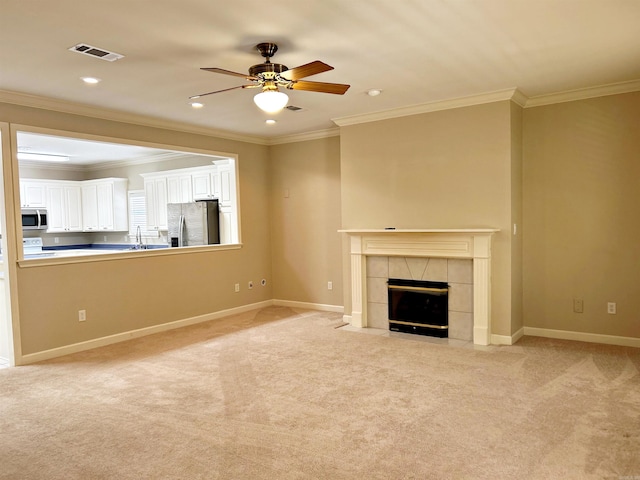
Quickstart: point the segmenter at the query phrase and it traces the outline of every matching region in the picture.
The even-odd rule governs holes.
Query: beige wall
[[[17,268],[19,314],[22,354],[28,354],[101,337],[271,299],[271,255],[268,171],[268,147],[207,136],[127,124],[0,103],[0,121],[175,146],[238,154],[240,184],[242,248],[238,250],[215,251],[164,256],[144,256],[122,260],[107,260],[99,262]],[[84,324],[77,321],[78,309],[86,309],[88,319]],[[252,279],[258,286],[249,291],[244,287]],[[241,293],[234,293],[233,283],[241,283]],[[267,278],[267,287],[261,287],[258,281]],[[8,207],[15,205],[10,198]]]
[[[512,294],[512,264],[511,219],[513,206],[512,175],[512,102],[504,101],[490,104],[461,108],[350,126],[341,128],[342,228],[455,228],[492,227],[502,230],[493,237],[492,286],[492,333],[503,335],[512,335]],[[344,305],[348,313],[351,306]]]
[[[32,166],[25,166],[23,165],[19,167],[20,174],[20,178],[35,179],[62,180],[67,180],[80,181],[86,179],[86,172],[82,169],[76,169],[62,168],[58,169],[54,168],[40,168]]]
[[[344,127],[338,137],[266,147],[260,145],[0,104],[2,121],[239,155],[242,249],[235,250],[17,269],[22,350],[26,354],[275,298],[326,305],[343,305],[350,313],[348,264],[345,238],[335,232],[340,228],[444,228],[493,227],[501,229],[493,243],[492,333],[511,336],[523,326],[638,337],[640,236],[637,208],[640,202],[637,126],[640,122],[640,92],[523,110],[507,101]],[[584,298],[584,314],[572,313],[572,298]],[[606,315],[606,302],[617,301],[618,315]],[[266,277],[267,287],[244,288],[249,279],[257,283]],[[77,323],[77,309],[87,309],[88,322]],[[240,294],[233,293],[234,282],[243,285]],[[120,177],[119,170],[100,172]],[[518,224],[518,235],[512,235],[513,223]],[[333,281],[334,291],[327,290],[327,281]],[[139,166],[136,174],[153,167]]]
[[[640,92],[625,94],[526,109],[524,115],[524,216],[525,222],[524,245],[524,299],[525,325],[531,327],[633,337],[640,337],[640,218],[637,213],[640,206]],[[584,299],[584,314],[573,313],[573,298]],[[607,315],[607,302],[616,302],[618,314]]]
[[[341,249],[340,218],[340,141],[338,136],[324,139],[271,146],[270,158],[272,227],[273,240],[272,245],[274,297],[280,299],[338,306],[343,306]],[[326,284],[333,281],[333,290],[329,291]]]

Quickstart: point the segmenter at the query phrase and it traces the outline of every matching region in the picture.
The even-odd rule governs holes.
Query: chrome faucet
[[[143,247],[142,241],[141,228],[139,224],[136,229],[136,249],[142,249]]]

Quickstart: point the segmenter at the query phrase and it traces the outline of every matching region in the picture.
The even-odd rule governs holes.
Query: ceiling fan
[[[268,113],[274,113],[284,108],[288,101],[288,96],[284,93],[279,91],[279,87],[286,89],[309,91],[342,95],[349,89],[350,85],[302,80],[303,78],[320,73],[332,70],[334,68],[320,61],[316,61],[290,69],[282,64],[271,63],[271,59],[278,49],[277,45],[273,43],[260,43],[255,47],[267,61],[250,67],[248,75],[219,68],[200,68],[206,71],[240,77],[252,83],[196,95],[188,97],[193,100],[204,96],[237,89],[254,88],[262,88],[261,92],[254,96],[254,100],[257,106]]]

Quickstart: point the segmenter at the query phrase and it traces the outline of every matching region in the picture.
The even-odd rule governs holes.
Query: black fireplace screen
[[[398,279],[388,279],[388,288],[389,322],[390,330],[445,338],[448,337],[448,284],[444,282],[422,281]]]

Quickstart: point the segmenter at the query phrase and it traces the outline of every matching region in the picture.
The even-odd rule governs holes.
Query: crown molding
[[[445,100],[421,104],[365,114],[341,117],[331,120],[340,127],[389,119],[451,109],[490,103],[507,100],[513,100],[515,96],[519,101],[523,95],[515,88],[508,89],[476,95]]]
[[[612,95],[628,93],[640,91],[640,79],[631,81],[605,85],[573,90],[551,94],[529,97],[525,106],[527,108],[554,104],[586,99]]]
[[[190,155],[188,152],[163,152],[161,153],[147,156],[129,160],[111,161],[102,162],[86,165],[86,169],[89,171],[96,171],[120,167],[128,167],[130,166],[164,162],[173,160]]]
[[[5,103],[89,117],[150,127],[165,129],[187,133],[211,136],[224,139],[263,145],[268,145],[267,139],[263,137],[237,134],[227,131],[203,127],[166,120],[158,119],[158,118],[87,105],[63,100],[55,99],[29,94],[4,90],[0,90],[0,103]]]
[[[528,97],[519,90],[516,88],[511,99],[512,101],[518,105],[523,108],[525,107],[528,101]]]
[[[314,140],[328,138],[341,135],[338,127],[328,129],[315,131],[277,137],[268,140],[268,145],[275,145],[291,143]]]

